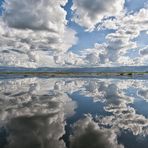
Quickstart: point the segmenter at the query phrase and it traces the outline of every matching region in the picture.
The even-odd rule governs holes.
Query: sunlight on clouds
[[[93,1],[87,0],[74,0],[74,2],[72,7],[73,13],[74,11],[74,16],[73,21],[74,21],[80,25],[85,27],[86,29],[91,31],[92,30],[94,29],[96,24],[100,22],[101,22],[102,19],[106,17],[114,16],[118,15],[117,16],[123,11],[124,7],[124,0],[97,0]]]
[[[2,17],[0,27],[0,40],[1,40],[0,44],[2,52],[0,59],[2,65],[10,65],[30,67],[38,67],[44,65],[39,61],[44,61],[44,63],[48,62],[47,66],[54,64],[52,63],[49,64],[50,56],[53,56],[54,52],[66,52],[71,46],[77,42],[76,32],[66,26],[67,22],[66,17],[66,11],[60,6],[64,6],[67,2],[66,0],[53,2],[48,0],[43,0],[33,1],[29,0],[25,1],[15,0],[9,1],[11,0],[6,0],[3,6],[5,10]],[[10,49],[17,49],[19,52],[13,51]],[[44,55],[46,55],[46,60],[43,59]]]
[[[106,47],[104,47],[106,51],[103,54],[103,56],[106,62],[104,63],[110,63],[113,65],[145,65],[147,57],[148,57],[146,53],[147,53],[147,47],[143,48],[145,49],[140,49],[140,48],[136,41],[134,41],[140,34],[140,32],[145,31],[147,31],[148,27],[148,21],[147,23],[148,17],[148,10],[144,8],[142,9],[140,9],[139,12],[138,12],[131,14],[124,15],[118,16],[119,17],[113,19],[109,19],[103,20],[101,25],[97,26],[99,30],[104,29],[114,29],[115,31],[116,32],[107,34],[105,38],[107,40],[101,45],[106,44]],[[143,55],[140,57],[129,57],[127,53],[130,52],[132,53],[132,49],[137,49],[137,51],[140,51],[140,55]],[[96,59],[97,54],[94,52],[91,53],[92,62],[89,60],[90,63],[97,63],[98,65],[99,61],[97,57]],[[89,50],[93,52],[93,48]],[[103,61],[103,60],[104,59],[100,60]],[[93,56],[94,53],[94,58]]]
[[[148,32],[148,11],[147,7],[142,8],[135,12],[128,12],[126,9],[124,0],[103,0],[105,1],[98,0],[94,1],[84,0],[73,0],[73,4],[70,10],[63,7],[68,3],[68,0],[57,0],[53,2],[52,0],[28,0],[24,1],[16,0],[6,0],[2,5],[4,9],[0,20],[0,66],[12,66],[35,67],[48,67],[71,66],[112,66],[135,65],[147,65],[148,58],[147,51],[147,47],[141,47],[139,42],[135,40],[140,36],[141,32]],[[96,38],[99,38],[99,31],[106,33],[104,40],[100,43],[94,43],[95,46],[84,49],[73,50],[73,45],[79,44],[79,38],[83,32],[87,31],[91,34],[93,30],[98,31]],[[74,27],[71,28],[71,20],[77,24],[84,27],[82,31],[78,30]],[[70,11],[72,12],[72,18],[66,18]],[[109,33],[107,33],[108,30],[113,30]],[[87,46],[87,39],[86,44]]]

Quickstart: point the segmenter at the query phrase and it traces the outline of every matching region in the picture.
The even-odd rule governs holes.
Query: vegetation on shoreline
[[[75,77],[75,76],[77,77],[78,76],[82,77],[80,76],[128,76],[141,75],[148,74],[148,72],[106,72],[108,73],[104,72],[0,72],[0,75],[16,75],[27,76],[25,77],[30,76],[41,76],[56,77],[62,77],[71,76]]]

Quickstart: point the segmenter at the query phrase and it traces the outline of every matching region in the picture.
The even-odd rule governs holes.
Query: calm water
[[[51,79],[37,78],[26,78],[24,79],[1,79],[0,82],[0,148],[148,148],[148,80],[138,80],[134,79],[130,80],[118,79],[102,79],[92,78],[86,79],[82,78],[64,78],[66,79],[58,78]]]

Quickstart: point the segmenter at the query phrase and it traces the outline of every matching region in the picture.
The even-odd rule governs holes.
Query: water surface
[[[37,78],[8,79],[1,79],[0,82],[0,148],[148,148],[148,80],[128,79],[109,79],[87,78]]]

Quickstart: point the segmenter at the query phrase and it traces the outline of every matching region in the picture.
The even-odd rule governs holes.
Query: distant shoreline
[[[111,76],[126,76],[130,77],[135,76],[139,76],[148,75],[148,72],[0,72],[0,75],[6,76],[4,75],[10,76],[17,75],[27,77],[41,76],[50,77],[92,77],[103,76],[105,77],[108,76],[106,77]]]

